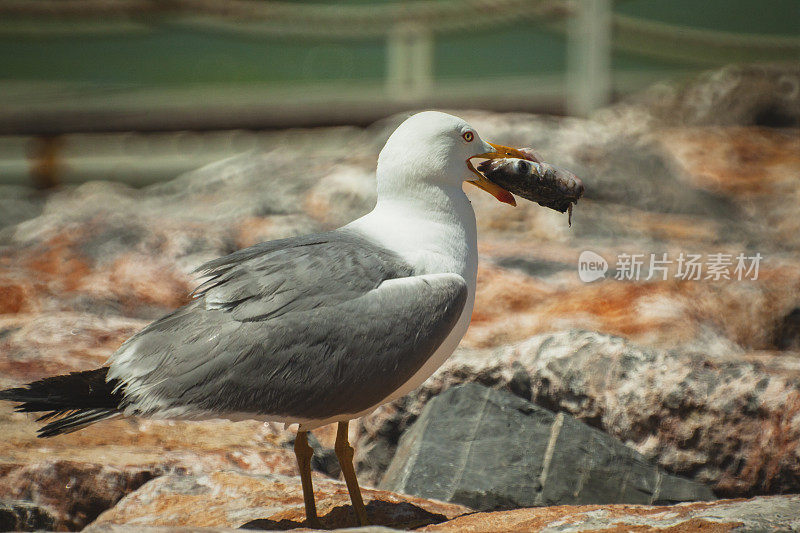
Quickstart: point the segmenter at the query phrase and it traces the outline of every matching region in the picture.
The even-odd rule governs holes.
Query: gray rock
[[[511,394],[472,384],[465,384],[450,389],[429,402],[414,425],[402,436],[397,452],[380,485],[383,489],[459,503],[481,510],[489,510],[564,504],[662,504],[713,499],[713,493],[704,485],[664,473],[638,453],[611,437],[563,413],[556,414]]]
[[[707,72],[688,82],[657,86],[634,99],[640,102],[660,120],[669,125],[685,125],[689,126],[730,125],[777,127],[799,127],[800,121],[800,68],[795,61],[783,64],[753,64],[733,65]]]
[[[311,468],[335,479],[339,479],[341,472],[341,468],[333,448],[329,448],[323,445],[316,437],[313,433],[308,433],[308,442],[314,452],[311,461]],[[285,443],[286,448],[293,448],[295,441],[294,436]]]
[[[639,137],[620,136],[594,146],[588,146],[576,153],[576,161],[572,168],[574,172],[590,182],[593,186],[587,189],[585,198],[655,213],[671,213],[697,215],[725,220],[732,220],[738,212],[730,200],[721,195],[686,186],[680,170],[676,169],[670,158],[656,143],[646,141]],[[584,229],[592,235],[602,229],[588,224]]]
[[[45,507],[27,501],[9,500],[0,500],[0,531],[21,531],[54,530],[56,526],[57,521],[51,511]]]
[[[734,354],[724,356],[644,348],[623,338],[592,332],[576,330],[534,336],[524,342],[487,350],[458,350],[428,381],[410,394],[384,406],[359,421],[356,445],[359,475],[367,483],[380,481],[402,436],[432,399],[457,384],[476,383],[515,394],[553,411],[562,411],[615,437],[672,474],[684,476],[713,487],[716,493],[728,497],[797,492],[800,488],[800,421],[797,416],[800,394],[800,375],[794,358],[761,356],[753,361]]]
[[[800,307],[792,309],[788,314],[786,314],[780,323],[775,334],[774,343],[778,349],[785,350],[791,350],[800,351]]]
[[[28,187],[10,185],[0,185],[0,229],[34,218],[40,215],[43,209],[46,195],[42,192]]]

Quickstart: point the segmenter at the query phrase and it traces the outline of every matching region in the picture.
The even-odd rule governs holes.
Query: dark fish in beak
[[[530,155],[529,159],[507,158],[491,159],[481,162],[477,168],[490,181],[516,195],[563,213],[569,211],[570,226],[572,207],[580,198],[585,190],[582,181],[569,171],[541,161],[532,150],[524,149],[525,155]]]

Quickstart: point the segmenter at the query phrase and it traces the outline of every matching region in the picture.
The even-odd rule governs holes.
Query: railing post
[[[586,116],[592,111],[605,105],[610,101],[611,91],[611,34],[612,6],[610,0],[575,0],[576,12],[568,21],[567,64],[566,86],[568,112],[580,116]]]
[[[35,137],[31,141],[31,146],[28,157],[30,164],[30,176],[34,186],[38,189],[50,189],[58,186],[63,165],[61,158],[61,154],[64,141],[63,137],[56,135],[44,135]]]
[[[387,63],[386,82],[387,92],[395,98],[400,99],[423,96],[429,92],[432,86],[433,74],[433,56],[434,52],[432,32],[426,27],[407,23],[399,23],[389,34],[387,38]]]

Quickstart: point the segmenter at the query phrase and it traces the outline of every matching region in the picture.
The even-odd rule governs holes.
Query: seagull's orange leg
[[[354,450],[350,445],[348,439],[348,429],[349,421],[338,422],[337,434],[335,444],[335,452],[341,467],[342,472],[347,485],[352,504],[361,526],[368,526],[367,514],[353,465],[353,460]]]
[[[311,459],[313,455],[313,449],[308,445],[307,431],[298,431],[295,441],[294,448],[301,480],[303,493],[306,517],[306,522],[309,527],[316,529],[321,529],[321,525],[318,519],[315,502],[311,474]]]

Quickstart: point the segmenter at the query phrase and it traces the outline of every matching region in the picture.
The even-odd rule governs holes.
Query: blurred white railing
[[[386,98],[399,102],[423,98],[436,88],[434,65],[434,45],[437,35],[504,27],[522,22],[533,23],[564,34],[567,40],[568,58],[562,93],[567,95],[567,111],[584,115],[608,102],[614,83],[610,57],[614,49],[691,66],[707,67],[734,62],[768,60],[800,60],[800,37],[741,34],[667,24],[613,13],[614,0],[425,0],[382,2],[367,4],[323,4],[266,0],[13,0],[0,0],[0,20],[13,21],[0,26],[0,35],[23,35],[27,32],[91,32],[94,26],[104,33],[111,31],[109,24],[115,20],[120,22],[120,31],[141,31],[140,26],[155,20],[173,25],[215,29],[240,34],[307,39],[385,39],[387,48],[384,82]],[[353,95],[360,90],[356,79],[352,86]],[[514,51],[510,52],[500,60],[512,60]],[[11,133],[8,128],[3,129],[0,115],[0,133]],[[29,23],[20,25],[13,22],[16,17]],[[32,19],[42,23],[34,28],[30,23]]]
[[[129,131],[158,132],[258,129],[331,123],[363,124],[395,112],[420,107],[483,107],[499,110],[564,110],[582,116],[607,103],[613,94],[634,91],[661,77],[673,77],[685,71],[613,72],[611,65],[612,51],[621,50],[697,68],[739,61],[800,60],[800,37],[739,34],[660,23],[613,13],[614,0],[421,0],[366,4],[323,4],[253,0],[0,0],[0,36],[111,32],[141,32],[154,20],[169,25],[210,28],[241,34],[314,39],[385,39],[387,48],[384,81],[313,82],[302,85],[264,85],[116,90],[75,87],[65,98],[36,98],[23,83],[18,89],[6,80],[0,89],[0,169],[0,183],[25,182],[32,168],[42,168],[38,153],[57,154],[65,161],[58,181],[105,175],[110,167],[116,179],[143,183],[206,163],[210,151],[184,155],[178,151],[151,159],[147,170],[137,168],[148,155],[134,147],[101,155],[73,151],[75,134],[108,133]],[[566,74],[548,75],[531,73],[511,78],[437,80],[434,69],[434,44],[440,35],[512,26],[523,21],[565,34],[567,45]],[[65,94],[62,87],[53,86],[40,94]],[[498,61],[518,60],[511,49]],[[107,139],[115,147],[112,134],[95,140]]]

